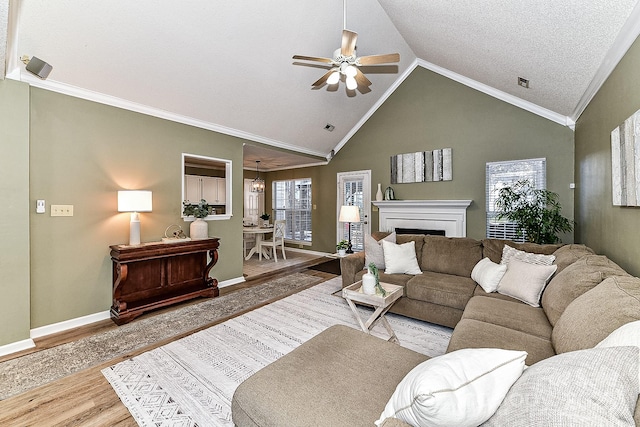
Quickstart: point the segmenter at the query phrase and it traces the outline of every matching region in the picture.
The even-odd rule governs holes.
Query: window
[[[499,195],[500,189],[510,186],[521,180],[527,180],[537,189],[546,189],[546,159],[541,158],[537,159],[533,159],[499,162],[486,163],[486,236],[489,238],[496,238],[524,242],[524,236],[519,238],[516,234],[516,224],[503,219],[497,219],[495,203]]]
[[[273,200],[274,220],[286,220],[285,239],[294,242],[305,242],[310,243],[312,240],[312,230],[311,226],[312,212],[312,203],[311,178],[302,179],[279,181],[273,181]]]

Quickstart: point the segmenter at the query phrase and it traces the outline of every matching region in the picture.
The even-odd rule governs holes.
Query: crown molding
[[[574,123],[584,111],[624,56],[640,34],[640,2],[634,8],[619,33],[610,49],[609,49],[596,73],[579,101],[571,116]]]
[[[417,61],[419,66],[434,72],[464,85],[479,91],[500,100],[525,110],[542,117],[572,129],[573,130],[575,126],[575,121],[569,117],[555,112],[520,98],[487,85],[426,61],[419,59]]]
[[[20,69],[19,71],[11,73],[10,78],[28,83],[31,86],[74,97],[139,113],[224,134],[242,139],[256,142],[270,146],[312,156],[326,158],[326,153],[307,149],[291,145],[283,142],[229,127],[170,112],[116,97],[50,80],[42,80]]]

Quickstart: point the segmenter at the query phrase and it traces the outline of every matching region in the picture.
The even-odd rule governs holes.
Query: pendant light
[[[251,186],[251,192],[259,193],[263,193],[265,189],[265,181],[259,177],[259,173],[258,166],[260,162],[260,160],[256,160],[256,178],[252,181]]]

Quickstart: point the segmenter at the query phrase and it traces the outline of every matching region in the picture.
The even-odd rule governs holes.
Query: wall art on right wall
[[[612,183],[613,205],[618,206],[640,206],[640,110],[637,111],[611,132],[612,162]]]

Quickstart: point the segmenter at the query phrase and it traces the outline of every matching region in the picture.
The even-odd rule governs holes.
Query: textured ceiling
[[[255,158],[260,156],[265,170],[285,168],[302,164],[314,164],[339,149],[416,66],[429,68],[557,121],[571,124],[640,31],[640,14],[637,0],[584,1],[572,0],[543,1],[499,0],[480,2],[465,0],[348,0],[346,27],[358,33],[357,56],[399,52],[402,60],[396,67],[380,67],[382,72],[364,71],[373,84],[368,93],[346,91],[345,87],[312,89],[311,84],[326,72],[324,66],[293,62],[292,55],[331,56],[340,43],[343,26],[343,1],[236,0],[231,2],[148,0],[21,0],[11,1],[7,75],[45,88],[233,135],[256,143],[245,146],[245,167],[255,167]],[[21,55],[38,56],[54,66],[46,82],[30,76],[18,60]],[[518,75],[530,80],[529,90],[516,84]],[[328,122],[336,127],[331,133],[323,129]]]

